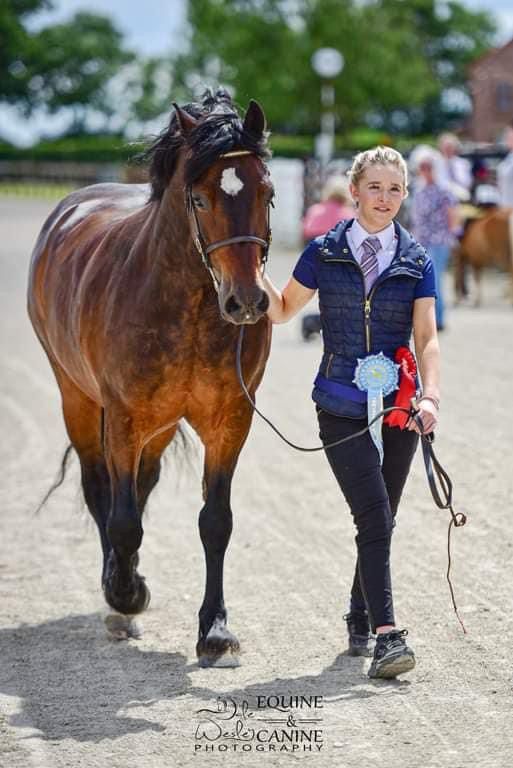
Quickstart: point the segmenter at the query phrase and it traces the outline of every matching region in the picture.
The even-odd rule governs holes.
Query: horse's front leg
[[[104,592],[107,603],[120,614],[131,615],[142,612],[149,604],[150,594],[143,578],[137,573],[138,551],[142,541],[143,533],[141,513],[137,500],[137,475],[141,451],[138,436],[134,429],[132,420],[126,414],[106,413],[105,453],[111,481],[112,502],[106,528],[111,547],[103,585]]]
[[[211,431],[198,430],[205,445],[205,460],[203,488],[205,503],[200,513],[199,526],[206,562],[206,584],[203,602],[199,612],[199,636],[196,650],[200,666],[238,666],[239,641],[227,628],[227,612],[224,604],[223,583],[224,556],[230,539],[232,528],[232,513],[230,503],[231,483],[238,456],[248,434],[251,421],[251,412],[244,402],[237,410],[233,412]]]

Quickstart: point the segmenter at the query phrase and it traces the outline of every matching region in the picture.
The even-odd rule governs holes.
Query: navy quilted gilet
[[[321,382],[316,381],[312,395],[315,402],[323,409],[339,415],[360,418],[366,418],[366,402],[357,402],[323,389],[322,379],[351,387],[357,393],[353,380],[358,359],[381,352],[393,360],[398,346],[409,346],[412,329],[414,295],[417,282],[421,279],[427,259],[425,251],[397,221],[394,225],[398,239],[396,252],[389,267],[378,277],[366,299],[362,272],[347,243],[346,231],[352,222],[342,221],[324,237],[317,240],[316,269],[324,351],[319,370]],[[395,392],[385,398],[385,406],[393,404]]]

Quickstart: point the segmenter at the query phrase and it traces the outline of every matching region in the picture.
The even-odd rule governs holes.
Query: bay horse
[[[513,302],[513,208],[493,207],[484,211],[475,218],[470,218],[465,221],[463,234],[460,241],[453,248],[454,270],[454,281],[455,299],[457,304],[465,295],[465,270],[468,265],[472,268],[476,289],[475,306],[480,306],[482,297],[481,282],[482,269],[491,266],[499,267],[510,274],[510,297]]]
[[[161,456],[184,419],[194,429],[204,445],[203,506],[199,515],[199,529],[206,560],[206,588],[199,612],[198,659],[201,666],[236,666],[239,642],[228,629],[223,593],[223,563],[232,528],[230,497],[232,477],[252,422],[252,410],[237,381],[235,358],[239,324],[247,324],[243,357],[244,377],[253,397],[261,380],[270,349],[271,325],[266,313],[270,302],[261,279],[270,241],[269,210],[274,192],[265,161],[269,155],[263,109],[253,100],[242,119],[225,90],[219,89],[215,95],[208,91],[200,102],[175,107],[168,125],[148,150],[150,185],[98,184],[75,191],[60,202],[44,224],[33,252],[28,286],[28,313],[60,388],[65,427],[80,461],[82,486],[87,506],[98,528],[103,553],[102,586],[106,601],[114,612],[117,637],[134,636],[132,617],[147,608],[151,594],[136,566],[143,535],[142,515],[147,499],[159,478]]]

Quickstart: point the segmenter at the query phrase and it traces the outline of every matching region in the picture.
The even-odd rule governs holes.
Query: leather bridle
[[[214,251],[222,247],[244,243],[254,243],[262,247],[261,263],[262,273],[264,273],[272,237],[270,222],[270,208],[273,204],[271,200],[267,206],[267,234],[265,240],[255,235],[240,235],[231,237],[208,244],[204,240],[193,199],[192,186],[188,185],[184,190],[186,211],[194,244],[200,255],[203,263],[211,275],[215,289],[219,291],[219,281],[212,266],[209,255]],[[220,158],[235,157],[254,154],[248,150],[237,150],[221,154]]]

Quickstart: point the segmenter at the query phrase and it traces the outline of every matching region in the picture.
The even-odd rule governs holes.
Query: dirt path
[[[141,564],[152,592],[152,606],[144,618],[144,639],[118,645],[105,639],[99,583],[100,551],[97,535],[79,497],[77,460],[65,485],[38,517],[32,512],[58,466],[65,440],[56,385],[26,318],[24,294],[29,253],[49,204],[0,199],[2,365],[2,513],[0,523],[0,766],[7,768],[97,768],[293,765],[298,758],[320,767],[350,768],[373,763],[396,768],[509,768],[513,763],[512,595],[513,591],[513,420],[511,406],[513,311],[503,298],[504,281],[492,274],[485,283],[485,305],[480,312],[467,308],[452,312],[442,342],[444,361],[443,411],[437,446],[456,484],[456,507],[469,513],[468,527],[453,534],[453,580],[467,635],[463,635],[453,613],[445,580],[447,517],[432,506],[419,455],[405,495],[394,539],[393,571],[398,619],[407,627],[418,658],[417,669],[404,681],[372,683],[365,676],[367,661],[347,658],[342,620],[354,559],[353,525],[323,456],[300,455],[283,446],[264,424],[255,422],[233,485],[234,531],[226,563],[226,594],[231,626],[243,644],[242,666],[234,670],[200,670],[194,663],[196,616],[203,590],[203,556],[197,528],[200,499],[200,456],[188,471],[171,461],[150,503]],[[318,441],[310,393],[321,344],[300,342],[298,322],[276,328],[271,358],[258,403],[294,440],[309,445]],[[294,262],[295,254],[273,253],[270,274],[282,285]],[[286,713],[268,707],[278,696],[300,697]],[[275,729],[307,734],[300,743],[276,741]],[[227,701],[227,713],[214,715],[197,710],[215,710],[218,696]],[[236,740],[218,733],[236,729]]]

